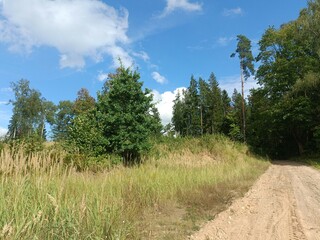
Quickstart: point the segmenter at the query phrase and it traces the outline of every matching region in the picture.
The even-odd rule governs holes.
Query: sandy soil
[[[320,172],[307,166],[283,162],[275,162],[260,178],[244,198],[237,200],[225,211],[221,213],[212,221],[206,224],[201,230],[190,237],[190,239],[195,240],[227,239],[246,240],[284,240],[288,239],[307,240],[320,240]]]

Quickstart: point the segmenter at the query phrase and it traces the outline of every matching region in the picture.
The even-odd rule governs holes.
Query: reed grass
[[[0,152],[0,239],[183,239],[203,221],[211,217],[226,206],[234,198],[244,193],[252,184],[268,167],[268,162],[249,155],[246,146],[231,141],[221,136],[215,136],[196,139],[166,139],[155,145],[150,154],[140,166],[126,167],[120,165],[108,170],[94,173],[90,171],[77,172],[73,166],[63,164],[64,152],[44,151],[39,153],[26,155],[21,149],[12,149],[5,147]]]

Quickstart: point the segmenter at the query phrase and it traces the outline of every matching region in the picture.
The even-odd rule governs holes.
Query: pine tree
[[[152,134],[154,137],[158,137],[160,136],[163,129],[163,124],[162,126],[159,110],[155,107],[157,106],[152,106],[151,111],[151,115],[152,123],[151,130]]]
[[[197,136],[201,135],[201,116],[200,102],[198,90],[198,83],[192,75],[190,82],[190,84],[185,94],[185,98],[186,110],[185,115],[186,113],[187,129],[187,135],[193,136]]]
[[[234,90],[232,97],[232,105],[231,110],[226,117],[229,125],[228,135],[233,139],[239,141],[243,141],[244,139],[242,126],[242,97],[240,93],[235,89]]]
[[[181,92],[178,92],[174,101],[173,110],[173,114],[172,121],[174,128],[175,131],[177,135],[184,136],[187,134],[187,124],[185,116],[186,116],[186,106],[183,98],[184,92],[182,92],[182,97],[180,93]]]
[[[237,48],[235,53],[231,54],[231,57],[233,57],[237,54],[240,60],[241,85],[242,97],[242,112],[243,134],[243,138],[245,142],[246,140],[246,122],[245,107],[244,86],[244,81],[246,81],[250,76],[254,74],[254,68],[253,61],[254,63],[254,58],[251,51],[251,42],[246,36],[242,35],[238,35],[237,37],[238,45],[237,43]]]
[[[223,120],[223,108],[221,90],[214,74],[212,72],[209,79],[210,97],[210,111],[211,129],[210,133],[214,134],[220,132]]]
[[[211,99],[209,86],[207,82],[201,78],[199,78],[199,89],[200,109],[200,119],[201,131],[201,135],[209,133],[211,124],[209,113],[210,113],[210,101]]]
[[[230,110],[230,106],[231,100],[226,90],[222,90],[221,94],[221,98],[223,111],[223,116],[225,117],[227,115]]]

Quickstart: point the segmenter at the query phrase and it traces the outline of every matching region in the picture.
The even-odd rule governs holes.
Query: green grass
[[[318,154],[313,154],[315,153],[311,154],[310,154],[297,157],[290,159],[290,160],[302,163],[307,164],[317,169],[320,169],[320,155]]]
[[[27,157],[21,152],[13,154],[8,148],[2,149],[0,157],[0,238],[11,239],[185,239],[188,234],[199,228],[199,224],[214,217],[215,214],[225,208],[231,200],[242,195],[265,170],[269,166],[269,162],[254,157],[249,155],[246,146],[232,142],[222,136],[214,136],[197,139],[167,139],[155,145],[149,156],[142,165],[129,168],[119,165],[106,171],[94,173],[90,171],[78,172],[72,167],[66,167],[63,163],[64,154],[46,152]]]
[[[305,159],[303,161],[312,166],[318,169],[320,169],[320,156],[308,156],[310,157],[305,157]]]
[[[315,167],[315,168],[320,169],[320,163],[318,162],[314,163],[311,164]]]

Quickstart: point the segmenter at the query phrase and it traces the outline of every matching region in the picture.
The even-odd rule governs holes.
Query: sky
[[[43,97],[57,104],[62,100],[75,100],[78,89],[87,88],[94,98],[107,79],[108,73],[114,72],[119,63],[119,57],[125,66],[138,70],[145,87],[152,90],[162,119],[163,124],[169,123],[172,116],[173,99],[179,90],[188,87],[191,75],[205,79],[213,72],[216,76],[221,88],[232,94],[234,88],[240,90],[240,77],[239,62],[237,58],[230,58],[236,47],[236,35],[243,34],[252,41],[252,50],[254,55],[258,55],[258,42],[265,30],[270,26],[278,27],[282,24],[297,18],[301,9],[307,6],[307,0],[177,0],[10,0],[0,0],[0,135],[5,133],[12,114],[12,106],[7,103],[14,97],[9,83],[28,78],[31,87],[40,91]],[[252,77],[246,82],[245,89],[249,89],[258,86]]]

